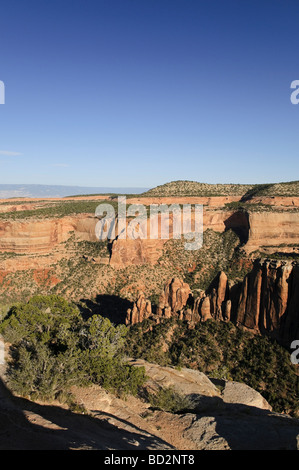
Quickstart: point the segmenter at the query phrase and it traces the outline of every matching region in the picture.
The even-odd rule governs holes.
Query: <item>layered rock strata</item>
[[[239,237],[244,249],[249,256],[257,250],[267,253],[272,253],[277,251],[291,253],[299,253],[299,211],[284,211],[273,209],[269,211],[258,211],[248,212],[240,210],[226,210],[216,205],[220,201],[212,201],[209,205],[205,205],[203,211],[203,231],[212,230],[219,232],[230,230],[234,231]],[[26,255],[44,253],[50,254],[56,246],[68,240],[73,233],[80,240],[97,242],[96,229],[98,219],[92,215],[84,214],[54,218],[14,220],[8,218],[0,220],[0,252],[9,252]],[[163,238],[159,232],[156,238],[152,238],[151,229],[151,223],[149,219],[145,222],[147,234],[145,238],[132,238],[129,233],[123,240],[116,231],[115,238],[111,241],[111,253],[109,264],[116,269],[120,269],[133,265],[156,264],[163,253],[164,245],[173,236],[173,218],[171,212],[165,228],[169,231],[169,237]],[[131,222],[129,218],[126,221],[127,229]],[[118,229],[118,223],[116,218],[116,229]]]

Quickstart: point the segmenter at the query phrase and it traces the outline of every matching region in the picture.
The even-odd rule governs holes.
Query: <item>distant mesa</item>
[[[233,196],[244,202],[261,197],[299,197],[299,181],[259,184],[211,184],[194,181],[184,180],[179,180],[163,184],[150,189],[142,187],[95,187],[52,185],[28,184],[0,184],[0,199],[9,198],[56,198],[76,196],[109,195],[140,195],[144,197],[185,197],[189,196],[204,197],[222,197]]]
[[[11,184],[0,184],[0,198],[18,198],[22,197],[31,198],[54,198],[67,197],[81,195],[111,194],[139,194],[147,190],[147,188],[133,187],[89,187],[73,186],[53,185],[23,184],[25,185]]]

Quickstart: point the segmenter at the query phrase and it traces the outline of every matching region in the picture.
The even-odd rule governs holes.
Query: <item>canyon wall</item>
[[[242,210],[232,211],[222,210],[218,208],[213,209],[204,207],[203,214],[203,230],[213,230],[220,233],[230,229],[234,231],[238,236],[248,257],[257,250],[269,254],[279,251],[287,253],[299,253],[299,212],[288,211],[286,212],[272,210],[270,211],[257,211],[247,212]],[[148,239],[128,240],[116,239],[112,244],[112,249],[110,263],[112,267],[119,268],[134,264],[144,264],[146,263],[155,264],[162,254],[164,245],[167,239],[158,239],[154,240]],[[172,214],[170,214],[170,235],[172,232]]]
[[[257,250],[270,254],[276,251],[291,253],[298,253],[299,239],[299,211],[283,211],[274,207],[268,211],[263,210],[259,211],[229,210],[219,206],[223,199],[229,198],[208,198],[210,202],[203,207],[203,230],[213,230],[220,233],[230,229],[237,234],[248,256]],[[95,230],[98,220],[93,215],[79,214],[80,215],[52,218],[15,220],[5,219],[0,220],[0,252],[11,252],[23,254],[40,253],[50,253],[58,245],[66,241],[73,233],[80,240],[97,241]],[[155,238],[151,238],[151,223],[149,219],[145,223],[147,227],[147,237],[134,239],[128,235],[125,240],[117,235],[118,223],[116,219],[116,233],[111,246],[110,266],[119,269],[130,265],[155,264],[162,254],[164,245],[168,239],[160,236],[162,232]],[[173,227],[173,213],[169,215],[169,238],[172,239]],[[193,204],[203,198],[190,198]],[[132,220],[132,217],[126,220],[127,229]],[[157,200],[151,198],[149,202],[160,202],[161,198]],[[188,198],[184,198],[180,203],[187,202]],[[131,201],[139,202],[139,197]],[[194,212],[191,216],[194,224]],[[174,198],[171,198],[168,202],[172,203]],[[145,199],[140,199],[145,204]]]
[[[246,252],[250,253],[258,249],[265,250],[269,252],[274,251],[281,247],[281,245],[294,245],[299,243],[299,212],[288,211],[284,212],[271,210],[269,211],[253,212],[249,214],[249,227],[248,240],[245,247]]]
[[[0,251],[5,251],[24,254],[31,253],[50,253],[55,246],[68,240],[72,233],[75,233],[78,238],[84,240],[96,241],[95,232],[95,218],[88,216],[83,215],[75,217],[70,216],[52,219],[33,220],[29,219],[21,221],[19,220],[5,220],[0,222]]]

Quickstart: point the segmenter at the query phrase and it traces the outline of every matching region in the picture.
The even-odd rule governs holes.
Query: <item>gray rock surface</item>
[[[202,450],[297,450],[297,438],[299,431],[299,424],[298,420],[285,416],[269,412],[265,410],[259,410],[253,407],[243,407],[239,408],[238,405],[232,405],[226,409],[224,413],[205,416],[194,415],[189,417],[190,423],[183,434],[184,438],[191,440],[196,448]]]
[[[241,404],[267,410],[272,410],[271,406],[261,394],[245,384],[232,381],[226,381],[224,389],[222,395],[223,401],[226,403],[237,404]]]
[[[149,391],[154,393],[161,388],[166,388],[170,387],[179,394],[185,396],[191,403],[191,408],[195,411],[202,411],[212,408],[214,409],[223,405],[223,401],[221,397],[221,392],[210,380],[204,373],[192,369],[184,368],[178,369],[171,367],[164,367],[139,359],[137,360],[131,360],[130,363],[135,366],[141,367],[143,366],[148,377],[146,386]]]

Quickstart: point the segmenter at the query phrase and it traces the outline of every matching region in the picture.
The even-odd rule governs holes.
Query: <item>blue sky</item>
[[[127,186],[151,187],[170,181],[182,179],[213,183],[257,183],[294,180],[299,179],[299,105],[293,105],[290,100],[292,80],[299,80],[298,54],[299,46],[299,0],[19,0],[0,0],[0,80],[5,83],[5,104],[0,106],[0,183],[56,184],[90,186]]]

